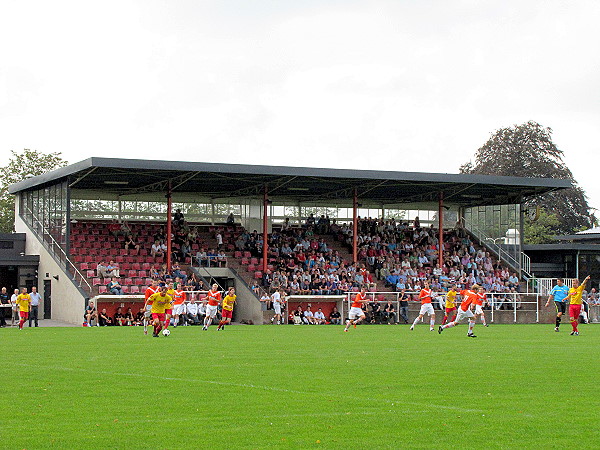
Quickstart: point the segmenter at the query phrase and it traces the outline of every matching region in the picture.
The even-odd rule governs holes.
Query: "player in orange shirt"
[[[343,332],[348,332],[350,325],[353,325],[356,329],[356,325],[366,318],[362,307],[363,304],[367,303],[367,298],[366,289],[363,285],[359,293],[357,293],[353,301],[349,314],[349,318],[346,322],[346,325]]]
[[[478,297],[477,291],[480,287],[475,283],[470,290],[464,290],[460,291],[460,296],[463,298],[455,320],[447,324],[438,326],[438,333],[441,334],[444,329],[456,326],[461,321],[465,318],[468,318],[469,326],[467,336],[475,338],[476,337],[473,333],[473,329],[475,324],[475,316],[472,311],[475,307],[475,302]]]
[[[570,301],[569,308],[569,317],[573,330],[569,335],[579,335],[578,326],[578,321],[581,310],[582,304],[582,295],[586,285],[590,278],[590,276],[587,276],[581,286],[578,279],[573,280],[573,283],[566,298],[566,299]]]
[[[178,327],[180,316],[185,314],[185,307],[184,303],[186,300],[186,293],[181,289],[175,289],[173,298],[174,300],[173,304],[174,322],[174,327]]]
[[[149,300],[150,296],[159,291],[158,285],[158,281],[152,280],[151,285],[145,290],[144,319],[143,317],[144,334],[147,335],[147,326],[152,316],[151,310],[152,306],[152,301]]]
[[[472,288],[473,291],[477,292],[477,297],[475,300],[475,317],[479,316],[484,326],[489,326],[486,322],[485,315],[483,309],[483,304],[487,301],[485,292],[484,288],[480,286],[476,291]]]
[[[222,318],[219,324],[217,330],[223,330],[225,325],[231,323],[234,304],[236,301],[237,296],[235,294],[235,290],[232,286],[228,291],[227,295],[223,298],[222,309]]]
[[[430,318],[430,331],[434,331],[435,319],[435,313],[432,305],[432,301],[433,293],[428,282],[425,280],[424,285],[419,294],[419,299],[421,302],[421,308],[419,314],[409,329],[412,331],[417,323],[423,318],[425,314],[428,314]]]
[[[207,331],[212,322],[216,316],[217,310],[220,303],[222,299],[221,292],[218,290],[219,286],[215,282],[212,287],[207,294],[207,299],[208,303],[206,309],[206,317],[205,315],[203,330]]]
[[[25,322],[28,319],[31,300],[30,296],[27,292],[27,288],[23,287],[21,293],[17,296],[16,303],[19,308],[19,315],[20,319],[19,324],[19,330],[22,330]]]

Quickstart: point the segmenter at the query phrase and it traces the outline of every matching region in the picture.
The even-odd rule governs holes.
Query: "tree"
[[[460,167],[460,173],[525,177],[538,177],[568,179],[572,184],[571,188],[548,193],[526,200],[524,206],[528,208],[540,207],[547,211],[553,211],[558,221],[555,225],[548,224],[545,230],[551,235],[570,234],[593,226],[595,219],[588,204],[584,191],[580,188],[563,160],[564,153],[552,142],[552,130],[532,121],[523,124],[497,130],[483,146],[476,152],[474,164],[470,161]],[[528,236],[525,232],[525,241],[529,242]]]
[[[12,150],[12,156],[6,166],[1,168],[2,176],[0,180],[0,232],[10,233],[14,231],[14,196],[8,193],[8,186],[30,177],[40,175],[47,172],[66,165],[68,163],[60,157],[60,153],[53,153],[45,154],[35,150],[25,149],[20,154]]]
[[[526,220],[524,224],[524,235],[528,244],[534,244],[557,243],[552,237],[555,234],[554,231],[559,225],[559,221],[556,215],[547,213],[544,209],[540,209],[539,215],[538,219],[534,222]]]

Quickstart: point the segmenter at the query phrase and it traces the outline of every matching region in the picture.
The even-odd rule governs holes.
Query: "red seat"
[[[107,287],[103,285],[100,285],[98,289],[98,293],[101,294],[107,294],[108,290],[107,292]]]
[[[122,286],[128,286],[133,284],[133,282],[132,278],[125,278],[123,282]]]
[[[139,251],[139,255],[142,256],[147,256],[148,254],[148,250],[144,249],[140,249]]]
[[[256,266],[252,264],[249,264],[247,267],[247,271],[250,272],[254,272],[256,270]]]
[[[100,278],[93,278],[92,282],[93,286],[97,286],[98,284],[98,286],[102,284]]]
[[[243,257],[244,256],[246,258],[251,258],[252,256],[250,252],[248,251],[244,251]]]
[[[138,273],[138,277],[142,278],[146,278],[148,275],[146,270],[140,270]],[[142,284],[141,282],[140,284]]]
[[[144,283],[144,278],[138,277],[139,278],[134,278],[133,282],[135,286],[136,285],[143,285]]]
[[[130,293],[133,294],[139,294],[140,292],[140,287],[136,285],[132,285],[134,286],[131,286]]]
[[[94,275],[96,275],[94,270],[88,270],[86,271],[86,275],[88,278],[92,278],[96,276]]]
[[[84,263],[86,262],[80,264],[80,270],[88,270],[90,268],[88,264],[88,263]]]
[[[134,262],[131,267],[134,270],[141,270],[141,266],[140,263],[136,262]]]
[[[127,272],[127,276],[131,278],[133,278],[137,276],[137,270],[130,270]]]
[[[151,266],[152,265],[148,262],[144,262],[141,267],[143,269],[141,270],[146,270],[146,271],[150,270]]]
[[[124,261],[124,257],[120,255],[115,257],[115,261],[118,263],[123,263]]]
[[[258,258],[254,257],[252,258],[251,258],[250,262],[252,263],[250,264],[257,265],[258,265],[259,261],[258,263]]]
[[[244,265],[248,265],[249,263],[249,262],[248,258],[244,257],[243,259],[242,257],[241,264]]]
[[[128,294],[129,292],[130,286],[122,286],[122,289],[125,294]]]
[[[242,257],[242,252],[240,251],[235,251],[234,254],[235,258],[239,258],[238,259]]]
[[[262,272],[260,271],[256,271],[254,274],[255,279],[261,279],[262,277]]]

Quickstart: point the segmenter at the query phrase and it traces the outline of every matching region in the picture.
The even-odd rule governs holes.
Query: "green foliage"
[[[556,215],[548,213],[543,209],[540,209],[539,217],[534,223],[529,220],[525,220],[524,227],[524,244],[536,244],[555,243],[553,236],[557,235],[560,226],[560,222]]]
[[[11,151],[12,155],[7,165],[1,169],[2,175],[0,179],[0,232],[10,233],[14,231],[14,196],[8,193],[8,188],[10,185],[18,182],[30,177],[40,175],[47,172],[66,165],[68,163],[60,157],[60,153],[41,153],[36,150],[24,149],[22,153],[18,153],[13,150]]]
[[[525,177],[539,177],[569,179],[574,187],[568,189],[551,192],[525,201],[525,207],[541,206],[548,211],[554,211],[559,222],[554,234],[570,234],[582,228],[586,229],[592,226],[595,220],[587,201],[585,193],[577,184],[571,172],[563,161],[563,151],[557,148],[552,139],[552,130],[532,121],[523,124],[498,130],[490,138],[476,153],[474,164],[470,161],[460,167],[461,173]]]

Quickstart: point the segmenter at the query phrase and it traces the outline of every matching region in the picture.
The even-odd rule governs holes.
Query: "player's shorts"
[[[229,310],[223,309],[222,312],[222,317],[223,319],[227,318],[232,319],[232,314],[233,310]]]
[[[448,308],[446,306],[445,311],[447,316],[448,315],[453,312],[457,310],[457,308],[456,307]]]
[[[173,309],[165,309],[165,314],[167,315],[171,315],[172,317],[173,313]]]
[[[164,313],[152,313],[152,317],[153,319],[157,319],[162,322],[164,322],[166,318]]]
[[[174,309],[173,310],[175,315],[182,315],[184,312],[184,304],[176,304],[178,305],[174,305]]]
[[[273,305],[274,311],[276,315],[280,315],[281,313],[281,304],[279,303],[273,303]]]
[[[566,312],[566,307],[567,303],[565,302],[554,301],[555,305],[557,314],[560,313],[565,314]]]
[[[430,303],[424,303],[423,305],[422,303],[419,313],[419,315],[424,315],[426,314],[431,315],[435,314],[434,311],[433,305]]]
[[[19,314],[20,318],[24,319],[28,319],[29,315],[29,312],[25,311],[20,311]]]
[[[465,311],[461,309],[458,310],[458,312],[455,322],[459,322],[464,319],[467,318],[467,319],[475,317],[474,316],[474,315],[470,308]]]
[[[362,316],[364,316],[364,312],[362,309],[362,308],[355,307],[351,307],[349,314],[349,316],[350,320],[354,320],[361,317]]]
[[[475,314],[482,314],[484,313],[482,305],[475,304]]]
[[[212,318],[214,318],[216,315],[218,308],[218,306],[216,305],[207,305],[206,308],[206,316]]]
[[[577,319],[579,316],[581,312],[581,308],[583,306],[580,304],[570,304],[569,307],[569,317],[572,318]]]

